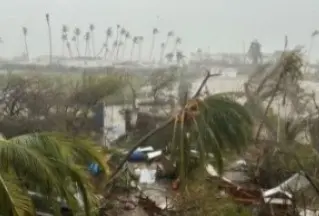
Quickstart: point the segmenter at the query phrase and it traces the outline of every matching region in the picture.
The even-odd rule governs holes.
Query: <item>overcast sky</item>
[[[0,46],[0,56],[11,56],[21,54],[23,50],[22,26],[26,26],[29,31],[28,39],[31,56],[48,53],[48,45],[47,28],[45,20],[45,12],[50,13],[52,22],[54,45],[54,54],[61,54],[61,48],[60,34],[62,24],[66,24],[72,29],[77,26],[86,31],[90,23],[94,23],[96,27],[96,42],[97,46],[103,43],[106,28],[118,24],[122,25],[134,35],[141,35],[145,37],[144,55],[148,55],[152,28],[157,26],[160,31],[158,42],[164,41],[168,30],[174,30],[182,39],[181,49],[187,54],[199,48],[216,52],[243,52],[243,44],[248,45],[251,40],[258,39],[263,46],[263,51],[267,52],[282,49],[284,41],[284,35],[288,35],[290,47],[299,44],[309,46],[310,35],[315,29],[319,29],[319,0],[196,0],[71,0],[1,0],[0,35],[5,43]],[[312,56],[319,56],[319,37],[312,51]]]

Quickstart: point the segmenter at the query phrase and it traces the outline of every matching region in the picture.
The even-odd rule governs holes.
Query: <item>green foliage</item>
[[[174,127],[173,138],[170,148],[173,156],[177,161],[180,173],[180,177],[182,180],[186,178],[191,163],[190,158],[190,154],[191,150],[196,150],[199,154],[200,167],[204,168],[209,158],[210,153],[214,155],[214,161],[219,171],[222,172],[224,162],[222,155],[223,152],[236,150],[238,152],[250,142],[252,134],[252,121],[250,115],[244,107],[232,99],[225,97],[212,95],[206,98],[202,101],[200,100],[190,101],[183,110],[181,115],[176,118]]]
[[[65,201],[75,213],[82,208],[76,200],[74,195],[77,190],[83,198],[84,209],[85,215],[92,215],[91,209],[97,204],[96,199],[92,192],[92,186],[89,179],[89,174],[87,170],[87,166],[89,162],[95,162],[99,164],[105,173],[109,170],[105,165],[103,156],[99,147],[84,139],[68,137],[62,134],[52,133],[44,134],[31,134],[0,141],[0,200],[2,204],[0,208],[1,215],[23,215],[27,214],[34,215],[34,206],[30,196],[28,195],[27,190],[34,191],[43,195],[47,200],[49,204],[54,206],[58,197]]]

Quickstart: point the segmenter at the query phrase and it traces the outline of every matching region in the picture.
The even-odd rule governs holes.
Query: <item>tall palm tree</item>
[[[248,55],[252,62],[252,63],[256,65],[257,64],[261,62],[262,62],[262,61],[261,44],[256,40],[255,40],[251,42],[250,47],[248,51]]]
[[[109,50],[109,44],[108,46],[109,37],[110,39],[113,35],[113,31],[111,27],[109,27],[106,32],[105,48],[104,55],[104,59],[108,58],[107,57],[107,54]]]
[[[106,56],[109,50],[108,42],[110,37],[112,36],[112,29],[110,26],[106,31],[106,36],[105,41],[102,46],[100,50],[97,55],[98,56],[100,56],[103,52],[104,54],[104,59],[106,59]]]
[[[166,40],[165,43],[164,52],[163,50],[163,55],[165,55],[165,52],[168,46],[170,40],[174,35],[174,31],[169,31],[167,34]]]
[[[78,28],[75,28],[74,30],[75,42],[78,58],[80,55],[80,51],[79,44],[80,46],[79,42],[80,44],[80,39],[79,39],[81,34],[81,30]]]
[[[69,42],[67,38],[66,46],[68,50],[69,56],[71,59],[73,56],[73,54],[70,42]]]
[[[63,25],[62,28],[62,33],[61,37],[62,43],[62,56],[64,56],[64,51],[67,41],[68,35],[67,35],[69,30],[67,26],[65,25]]]
[[[88,32],[90,31],[86,32],[84,37],[86,45],[85,43],[85,50],[84,55],[87,56],[89,55],[90,51],[90,32]]]
[[[174,55],[175,54],[178,48],[178,47],[181,43],[181,38],[180,37],[176,37],[174,47],[172,51]]]
[[[116,26],[116,40],[115,38],[116,42],[115,44],[113,41],[113,45],[117,44],[116,45],[114,52],[112,52],[113,59],[115,56],[115,52],[117,52],[118,47],[117,46],[119,45],[119,41],[120,35],[121,27],[118,23]],[[113,47],[112,48],[113,50]]]
[[[50,21],[50,16],[47,12],[46,15],[45,15],[48,28],[49,42],[49,63],[52,64],[52,57],[53,53],[51,52],[53,52],[52,47],[52,33]]]
[[[126,33],[126,29],[124,28],[123,27],[120,31],[120,35],[118,40],[117,43],[118,41],[118,46],[116,52],[116,59],[118,59],[119,52],[121,47],[122,47],[123,43],[123,37],[125,37]]]
[[[180,64],[181,63],[185,56],[184,56],[183,52],[179,51],[177,51],[176,54],[176,58],[177,64]]]
[[[138,56],[139,61],[141,61],[142,55],[142,51],[143,47],[144,37],[143,36],[139,36],[138,38],[139,50],[139,58]]]
[[[90,24],[89,28],[90,30],[91,39],[92,45],[92,53],[95,58],[96,55],[95,49],[95,45],[94,32],[95,28],[94,24]]]
[[[114,57],[116,50],[118,46],[118,42],[115,40],[112,45],[112,49],[110,55],[109,54],[110,60],[114,59]]]
[[[131,36],[129,32],[127,30],[126,32],[123,44],[122,53],[122,57],[124,61],[125,57],[125,53],[127,44],[127,40],[131,38]]]
[[[23,36],[24,36],[25,51],[26,56],[29,61],[29,53],[27,41],[27,35],[28,31],[26,27],[22,27]]]
[[[174,53],[170,52],[171,53],[167,53],[165,56],[165,58],[166,58],[168,63],[172,63],[174,57]]]
[[[64,51],[66,46],[67,40],[67,34],[63,34],[61,35],[62,45],[62,54],[63,58],[65,54]]]
[[[160,46],[160,63],[164,62],[163,61],[165,49],[165,43],[161,43]]]
[[[78,58],[79,56],[79,50],[77,48],[76,40],[77,40],[75,35],[73,35],[71,41],[73,42],[74,46],[74,47],[77,52]]]
[[[156,36],[159,32],[159,30],[157,28],[153,28],[152,35],[152,40],[150,50],[149,59],[151,62],[154,50],[155,40],[156,40]]]
[[[0,193],[1,199],[0,214],[21,216],[26,215],[36,215],[36,207],[31,197],[35,195],[44,198],[42,202],[46,202],[47,206],[55,206],[58,199],[64,200],[74,213],[81,211],[81,204],[76,201],[75,193],[77,191],[82,195],[84,215],[92,215],[91,209],[95,207],[92,186],[89,180],[90,176],[85,168],[89,161],[98,163],[104,172],[107,168],[104,164],[103,156],[99,151],[97,146],[84,140],[71,141],[73,138],[61,134],[47,133],[41,134],[32,134],[15,137],[8,140],[2,138],[0,141],[1,166],[0,173]],[[61,215],[58,208],[46,209],[49,211],[53,210],[53,215]]]
[[[133,59],[135,48],[135,47],[138,43],[139,38],[136,36],[134,36],[132,40],[132,44],[130,58],[131,62]]]

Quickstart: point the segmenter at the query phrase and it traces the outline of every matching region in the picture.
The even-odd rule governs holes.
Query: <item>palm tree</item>
[[[179,37],[178,36],[175,40],[175,44],[173,50],[172,49],[173,54],[175,54],[178,48],[178,47],[181,43],[181,38]]]
[[[116,28],[116,46],[120,45],[119,44],[119,39],[120,35],[121,27],[118,23],[116,26],[117,30]],[[115,55],[115,50],[117,52],[118,47],[115,47],[114,53],[113,51],[112,54],[114,58]],[[114,45],[115,45],[114,41],[113,44]]]
[[[261,47],[260,43],[256,40],[255,40],[251,42],[250,47],[248,51],[248,55],[250,59],[251,59],[253,64],[255,65],[261,62],[262,62],[262,58]]]
[[[111,27],[109,27],[106,32],[105,48],[104,57],[104,59],[106,59],[109,48],[108,43],[110,37],[112,37],[113,33],[113,31]]]
[[[184,55],[181,51],[177,51],[176,54],[176,58],[177,64],[180,64],[182,60],[183,60],[185,56]]]
[[[78,58],[80,55],[79,40],[80,42],[79,38],[81,34],[81,30],[79,28],[75,28],[74,32],[75,40],[74,40],[75,42]]]
[[[115,40],[112,45],[112,49],[110,55],[110,60],[114,59],[114,55],[116,50],[118,46],[118,42]]]
[[[50,16],[47,12],[46,14],[46,20],[48,28],[49,42],[49,54],[50,58],[49,59],[49,63],[52,64],[52,53],[53,55],[52,51],[53,53],[52,46],[52,34],[50,20]]]
[[[61,134],[47,133],[18,136],[9,140],[3,139],[0,140],[1,167],[0,176],[1,180],[0,185],[1,203],[0,210],[0,215],[14,215],[18,216],[29,215],[36,215],[36,209],[31,197],[36,194],[40,197],[45,197],[44,202],[47,202],[48,206],[56,206],[57,199],[64,200],[74,213],[84,210],[84,215],[92,215],[92,208],[95,208],[93,197],[92,185],[90,184],[88,172],[85,168],[89,161],[96,162],[104,171],[108,169],[104,164],[103,156],[99,151],[97,146],[85,140],[72,141],[73,138]],[[76,191],[81,194],[83,202],[83,210],[80,210],[82,204],[77,202],[75,195]],[[53,210],[55,215],[60,215],[60,209],[52,208],[47,211]]]
[[[171,53],[167,53],[165,57],[166,57],[168,63],[172,63],[174,57],[174,53],[170,52]]]
[[[64,58],[64,51],[67,41],[67,34],[63,34],[61,35],[62,45],[62,55]]]
[[[96,55],[99,56],[104,52],[104,59],[106,59],[107,54],[109,50],[108,42],[110,37],[112,36],[112,29],[110,26],[106,31],[106,37],[105,41],[102,46],[98,54]]]
[[[150,51],[149,59],[151,62],[154,50],[155,40],[156,40],[156,36],[159,32],[160,31],[156,28],[153,28],[152,35],[152,39]]]
[[[143,44],[144,38],[143,36],[139,36],[138,38],[139,48],[139,59],[138,57],[139,61],[141,61],[142,53]]]
[[[69,41],[67,39],[66,46],[68,50],[69,56],[71,59],[73,56],[71,45]]]
[[[165,55],[166,48],[168,47],[169,41],[174,35],[174,31],[169,31],[167,34],[166,40],[163,52],[163,55]]]
[[[67,33],[68,35],[68,30],[69,30],[67,26],[65,25],[63,25],[62,28],[62,33],[61,37],[62,43],[62,56],[64,56],[64,49],[66,45],[68,36]]]
[[[86,32],[84,37],[86,45],[85,43],[85,50],[84,55],[87,56],[89,55],[90,51],[90,32]]]
[[[125,58],[125,53],[127,44],[127,40],[131,38],[131,36],[129,32],[127,31],[125,35],[125,36],[123,44],[122,55],[123,61]]]
[[[26,27],[22,27],[23,36],[24,36],[25,51],[26,56],[29,61],[29,53],[27,41],[27,35],[28,31]]]
[[[95,47],[94,32],[95,28],[94,24],[90,24],[89,28],[90,30],[91,39],[92,43],[92,52],[94,53],[92,53],[94,57],[96,56]]]
[[[160,48],[160,63],[164,62],[163,61],[165,49],[165,43],[161,43]]]
[[[118,41],[118,45],[116,53],[116,59],[118,59],[118,57],[120,49],[123,44],[122,39],[123,41],[122,37],[125,37],[126,33],[125,27],[124,29],[123,27],[120,31],[119,41],[118,39],[117,43]]]
[[[134,36],[132,40],[132,44],[130,58],[131,62],[133,59],[134,53],[136,44],[138,44],[138,42],[139,38],[135,36]]]

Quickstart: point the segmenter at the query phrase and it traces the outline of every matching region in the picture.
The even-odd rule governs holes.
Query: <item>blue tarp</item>
[[[91,163],[88,168],[92,175],[98,175],[99,174],[101,170],[98,164],[96,163]]]

